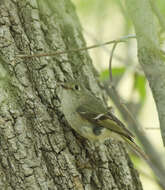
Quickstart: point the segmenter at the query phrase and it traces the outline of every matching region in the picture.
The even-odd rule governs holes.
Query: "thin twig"
[[[96,38],[93,33],[91,33],[88,31],[84,29],[83,29],[86,34],[87,35],[91,38],[94,43],[100,44],[100,42],[101,41],[97,40],[97,36]],[[116,55],[112,56],[116,58],[115,59],[121,62],[125,61],[124,60],[123,58],[118,55]],[[102,47],[105,53],[106,52],[109,56],[109,49],[106,47],[104,46]]]
[[[150,127],[146,127],[143,129],[150,130],[160,130],[160,128]]]
[[[113,85],[113,84],[112,81],[113,83],[112,78],[113,80],[112,75],[112,61],[114,52],[116,47],[118,43],[117,41],[116,41],[113,46],[112,49],[109,62],[109,74],[110,80],[110,84]]]
[[[136,35],[127,35],[129,36],[125,36],[115,40],[110,41],[103,43],[90,46],[76,49],[72,49],[64,51],[59,51],[52,53],[44,53],[40,54],[26,55],[17,55],[16,58],[29,58],[38,57],[53,56],[62,54],[75,52],[87,50],[100,47],[103,46],[115,43],[119,43],[124,42],[129,39],[136,38]]]

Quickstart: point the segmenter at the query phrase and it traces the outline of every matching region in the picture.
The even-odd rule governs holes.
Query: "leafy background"
[[[164,150],[161,138],[157,113],[155,105],[148,83],[145,78],[144,74],[138,62],[137,56],[136,39],[131,39],[126,43],[122,43],[118,44],[114,54],[112,65],[113,67],[112,72],[116,87],[124,102],[131,105],[134,112],[138,120],[145,129],[147,134],[153,145],[161,154]],[[87,46],[116,39],[123,36],[127,36],[129,34],[134,34],[133,26],[124,5],[124,1],[120,0],[72,0],[77,10],[77,13],[80,19],[82,26],[83,33],[87,43]],[[105,46],[99,48],[90,50],[89,52],[92,58],[93,63],[100,74],[100,80],[103,81],[108,80],[109,75],[108,68],[109,59],[112,46]],[[161,190],[154,179],[154,175],[148,166],[140,159],[132,155],[132,159],[136,167],[140,173],[140,176],[143,184],[144,190],[152,189],[157,190]],[[165,0],[157,0],[158,7],[161,13],[165,18]],[[164,35],[159,28],[159,33],[163,48]],[[112,101],[110,104],[114,106]],[[116,114],[119,113],[115,110]]]

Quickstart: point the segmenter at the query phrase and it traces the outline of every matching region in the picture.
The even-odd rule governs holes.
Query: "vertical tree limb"
[[[157,26],[155,20],[149,0],[127,0],[126,3],[127,9],[132,19],[135,29],[137,37],[138,53],[138,55],[139,61],[142,67],[147,78],[154,98],[156,105],[158,113],[160,125],[162,138],[165,145],[165,63],[159,51],[159,42],[157,32]]]
[[[148,80],[157,108],[159,118],[162,138],[165,145],[165,64],[163,59],[159,50],[159,42],[157,32],[157,27],[150,2],[149,0],[126,0],[126,6],[134,25],[137,38],[138,52],[138,58],[141,65]],[[151,149],[150,145],[147,140],[141,136],[142,142],[146,145],[145,148],[146,151],[149,155],[154,165],[154,170],[164,187],[164,181],[165,171],[164,166],[161,159],[159,155],[157,155],[156,151]]]

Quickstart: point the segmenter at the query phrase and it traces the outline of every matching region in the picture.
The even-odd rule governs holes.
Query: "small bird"
[[[62,85],[64,88],[62,102],[63,111],[67,120],[73,129],[82,136],[90,141],[101,143],[108,139],[113,138],[119,141],[125,142],[140,156],[147,161],[149,160],[148,156],[146,155],[134,141],[134,136],[125,126],[105,105],[102,100],[98,98],[90,91],[81,84],[80,83],[73,81]]]

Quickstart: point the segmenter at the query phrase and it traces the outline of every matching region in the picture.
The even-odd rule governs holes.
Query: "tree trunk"
[[[80,25],[73,6],[69,0],[58,0],[54,1],[48,0],[1,0],[0,5],[0,113],[0,189],[28,190],[47,189],[55,190],[72,189],[80,190],[84,189],[93,190],[99,189],[104,190],[112,189],[119,190],[141,190],[142,188],[138,175],[131,162],[126,151],[122,144],[109,140],[103,145],[96,147],[91,143],[77,134],[69,125],[61,106],[62,101],[59,84],[66,81],[74,78],[84,80],[84,82],[93,93],[97,94],[101,93],[97,80],[97,74],[91,63],[91,60],[87,52],[81,52],[64,54],[53,57],[28,58],[24,59],[15,56],[19,54],[33,54],[47,52],[61,51],[83,47],[86,45],[83,38]]]

